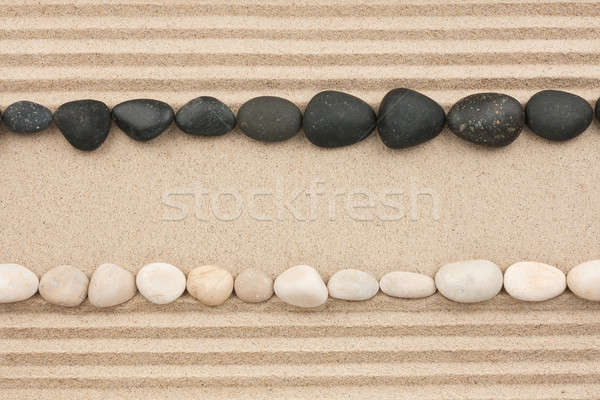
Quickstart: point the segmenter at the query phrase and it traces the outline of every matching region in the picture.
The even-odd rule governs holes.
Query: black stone
[[[506,146],[511,143],[519,136],[524,124],[524,112],[520,103],[514,98],[505,94],[493,93],[478,93],[459,100],[451,109],[448,114],[448,125],[451,131],[458,136],[473,143],[494,147]]]
[[[173,110],[168,104],[161,101],[149,99],[138,99],[127,101],[119,104],[112,109],[112,118],[121,130],[134,140],[141,141],[147,141],[156,137],[169,127],[174,118],[174,114]]]
[[[555,141],[562,141],[571,139],[577,136],[587,129],[593,120],[593,110],[589,103],[584,99],[576,95],[567,92],[554,90],[544,90],[533,95],[526,105],[526,123],[531,130],[538,135],[547,139]]]
[[[238,112],[237,117],[239,126],[243,133],[256,140],[267,142],[274,142],[286,140],[297,134],[301,128],[302,122],[302,116],[301,112],[295,104],[283,98],[270,96],[255,97],[242,105]]]
[[[596,117],[599,121],[600,119],[600,98],[599,98],[596,103],[595,110]]]
[[[433,100],[422,94],[406,88],[400,88],[389,91],[380,104],[377,125],[380,138],[386,146],[394,149],[411,147],[423,143],[436,137],[442,131],[445,121],[445,113],[441,106]]]
[[[3,117],[2,117],[8,129],[14,132],[21,133],[34,133],[42,131],[48,128],[52,121],[52,113],[48,108],[36,103],[28,101],[19,101],[9,106],[5,111]]]
[[[236,121],[234,114],[224,103],[215,98],[207,96],[203,96],[192,100],[180,108],[176,114],[175,119],[176,124],[183,132],[197,136],[217,136],[222,135],[230,131],[235,127]]]
[[[346,93],[335,91],[323,91],[314,96],[307,105],[304,115],[303,125],[306,137],[315,145],[328,148],[339,147],[354,144],[368,137],[376,125],[376,115],[372,108],[364,101],[356,97]]]
[[[54,121],[56,125],[68,141],[76,148],[80,150],[90,151],[96,149],[104,142],[108,135],[111,121],[110,109],[102,102],[94,100],[79,100],[66,103],[60,106],[54,114]]]

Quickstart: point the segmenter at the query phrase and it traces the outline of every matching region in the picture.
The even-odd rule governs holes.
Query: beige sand
[[[285,143],[264,145],[235,132],[219,138],[191,138],[173,128],[149,144],[135,143],[114,127],[104,146],[90,154],[72,149],[56,129],[29,137],[0,131],[1,190],[0,195],[1,261],[24,264],[40,274],[56,265],[70,263],[90,274],[96,266],[109,261],[135,271],[148,262],[165,261],[189,271],[198,265],[219,264],[235,272],[253,266],[275,274],[299,262],[313,265],[327,278],[339,268],[360,268],[379,275],[396,268],[432,274],[442,263],[467,258],[489,258],[505,268],[515,261],[532,259],[565,269],[599,256],[600,132],[597,121],[584,135],[568,143],[549,143],[526,131],[510,148],[485,150],[459,140],[446,130],[435,141],[400,152],[386,149],[375,135],[355,146],[330,151],[314,147],[301,135]],[[589,1],[471,2],[431,0],[425,2],[304,0],[291,7],[285,0],[217,2],[180,0],[165,8],[156,0],[109,0],[99,3],[40,0],[2,0],[0,43],[0,107],[25,98],[56,108],[64,101],[92,97],[112,105],[134,97],[156,97],[178,107],[193,97],[212,94],[237,109],[248,98],[263,94],[285,96],[303,107],[315,92],[330,88],[348,91],[376,106],[389,89],[406,85],[430,95],[448,109],[458,98],[476,91],[503,91],[524,102],[538,89],[561,88],[581,95],[592,103],[600,94],[600,3]],[[376,393],[379,398],[596,398],[599,388],[597,306],[566,294],[545,304],[518,304],[504,295],[486,305],[451,305],[438,295],[422,301],[396,301],[381,295],[363,305],[331,300],[319,313],[298,312],[275,300],[263,305],[245,305],[235,298],[212,310],[186,296],[171,306],[152,306],[140,297],[112,311],[96,311],[87,303],[69,311],[47,305],[38,297],[22,304],[0,307],[0,388],[3,398],[134,398],[226,397],[271,398],[366,398]],[[404,216],[395,222],[378,219],[394,212],[375,197],[375,209],[344,210],[344,196],[335,196],[336,191],[363,191],[381,197],[386,190],[399,191]],[[328,195],[319,195],[313,220],[300,221],[283,209],[280,221],[274,196],[309,189],[315,183]],[[190,191],[194,186],[216,195],[231,191],[240,195],[242,216],[232,221],[220,221],[239,211],[231,196],[219,197],[217,215],[207,213],[210,196],[199,196],[200,221],[195,215]],[[183,213],[164,204],[164,199],[187,206],[187,219],[172,221]],[[250,206],[251,193],[262,190],[274,192]],[[311,205],[307,197],[296,202],[304,219]],[[337,210],[329,216],[332,196]],[[262,214],[275,220],[257,221]],[[410,193],[417,193],[415,209]]]

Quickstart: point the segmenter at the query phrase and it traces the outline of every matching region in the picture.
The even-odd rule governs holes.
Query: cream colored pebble
[[[204,304],[210,306],[215,306],[223,304],[232,294],[234,282],[232,275],[225,269],[215,266],[210,265],[195,268],[189,274],[187,280],[187,289],[190,294]]]
[[[581,298],[593,301],[600,301],[600,260],[593,260],[577,265],[568,272],[567,279],[567,283],[570,290],[576,295]]]
[[[88,289],[88,298],[90,303],[96,307],[110,307],[118,305],[127,301],[134,297],[137,291],[134,275],[129,271],[121,267],[114,264],[102,264],[93,272]]]
[[[37,276],[30,270],[18,264],[0,264],[0,303],[9,303],[21,301],[28,299],[38,291],[39,281]]]
[[[87,276],[80,270],[70,265],[63,265],[51,269],[44,274],[40,280],[39,291],[41,296],[50,303],[67,307],[75,307],[81,304],[85,299],[87,295],[89,280]]]
[[[236,296],[245,302],[254,303],[263,302],[271,298],[273,294],[273,279],[269,275],[262,271],[252,268],[243,270],[235,279],[234,286]]]
[[[433,295],[436,291],[434,280],[429,276],[418,273],[403,271],[394,271],[384,275],[380,281],[380,287],[383,293],[390,296],[395,297],[411,299],[423,298]]]
[[[136,278],[136,284],[139,291],[146,299],[155,304],[167,304],[173,302],[182,295],[186,287],[186,278],[184,273],[179,269],[171,264],[163,263],[153,263],[145,266],[138,271]]]
[[[377,281],[371,274],[355,269],[343,269],[335,273],[329,280],[327,286],[330,296],[333,298],[352,301],[360,301],[367,300],[376,295],[379,290],[379,285]]]
[[[562,271],[550,265],[538,262],[525,261],[513,264],[505,271],[504,278],[504,285],[505,289],[510,296],[517,299],[525,301],[544,301],[555,297],[563,293],[566,288],[566,276]]]
[[[439,292],[445,297],[456,302],[467,303],[479,302],[489,300],[496,296],[502,288],[503,279],[502,272],[496,264],[490,261],[484,260],[470,260],[466,261],[456,262],[444,265],[435,275],[435,284]]]
[[[305,265],[300,265],[290,268],[283,272],[275,279],[274,286],[275,294],[284,302],[298,307],[307,308],[313,308],[323,305],[327,301],[328,295],[328,290],[319,273],[312,267]]]

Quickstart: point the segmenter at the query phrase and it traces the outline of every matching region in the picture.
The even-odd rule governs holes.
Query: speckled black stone
[[[377,126],[380,138],[386,146],[395,149],[411,147],[423,143],[436,137],[442,131],[445,121],[445,113],[440,105],[428,97],[418,92],[404,88],[400,88],[389,91],[380,104],[377,122]]]
[[[201,96],[190,101],[180,108],[176,114],[175,119],[176,124],[183,132],[197,136],[217,136],[222,135],[230,131],[235,127],[236,121],[234,114],[226,105],[216,98],[207,96]]]
[[[544,90],[533,95],[526,105],[526,123],[531,130],[538,135],[547,139],[555,141],[562,141],[571,139],[579,135],[588,128],[592,121],[594,112],[589,103],[584,99],[576,95],[567,92],[554,90]]]
[[[524,112],[520,103],[514,98],[505,94],[493,93],[478,93],[464,98],[457,102],[448,113],[448,125],[451,131],[458,136],[473,143],[494,147],[506,146],[511,143],[519,136],[524,124]]]
[[[123,132],[133,139],[139,141],[147,141],[156,137],[169,127],[174,118],[174,114],[173,110],[168,104],[161,101],[149,99],[136,99],[121,103],[115,106],[112,111],[112,117],[115,122]]]
[[[94,100],[78,100],[63,104],[58,108],[54,114],[54,121],[56,125],[71,145],[80,150],[89,151],[97,149],[104,142],[108,135],[111,121],[110,109],[102,102]]]
[[[48,108],[36,103],[28,101],[19,101],[9,106],[5,111],[2,117],[5,124],[10,131],[21,133],[34,133],[42,131],[48,128],[51,123],[53,118],[52,113]]]
[[[307,105],[304,115],[303,127],[307,138],[314,144],[321,147],[331,148],[351,145],[367,138],[376,127],[376,115],[372,108],[364,101],[356,97],[346,93],[335,91],[323,91],[314,96]]]
[[[271,96],[260,96],[252,99],[242,105],[239,110],[237,116],[238,124],[243,133],[253,139],[266,142],[275,142],[289,139],[298,133],[301,128],[302,122],[302,116],[301,112],[295,104],[283,98]]]

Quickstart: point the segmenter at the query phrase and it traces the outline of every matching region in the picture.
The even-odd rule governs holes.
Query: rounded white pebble
[[[306,308],[311,308],[321,306],[327,301],[328,295],[328,291],[326,286],[318,272],[312,267],[305,265],[300,265],[288,269],[281,274],[275,279],[274,286],[275,293],[282,301],[295,306]]]
[[[516,263],[512,265],[505,271],[504,278],[504,285],[505,289],[510,296],[517,299],[525,301],[544,301],[555,297],[563,293],[566,288],[566,276],[562,271],[550,265],[542,263],[526,261]]]
[[[234,285],[234,281],[232,275],[226,270],[217,266],[208,265],[195,268],[188,274],[187,283],[187,289],[189,294],[200,301],[203,305],[214,306],[223,304],[231,295]]]
[[[74,307],[78,306],[85,300],[88,290],[89,279],[81,270],[69,265],[62,265],[51,269],[44,274],[40,279],[39,290],[41,296],[50,303],[66,307]]]
[[[436,291],[434,280],[429,276],[418,273],[403,271],[394,271],[384,275],[380,281],[380,287],[383,293],[389,296],[410,299],[423,298],[433,295]]]
[[[134,275],[129,271],[121,267],[114,264],[102,264],[96,269],[91,278],[88,290],[88,298],[91,304],[96,307],[112,307],[123,303],[131,299],[135,295],[137,290]]]
[[[343,269],[335,273],[330,279],[327,285],[329,291],[329,295],[333,298],[354,301],[360,301],[369,299],[376,295],[379,290],[379,285],[377,281],[371,274],[355,269]]]
[[[22,266],[15,264],[0,264],[0,303],[8,303],[22,301],[27,299],[34,295],[37,292],[39,283],[38,277],[30,270]]]
[[[576,296],[593,301],[600,301],[600,260],[593,260],[578,265],[570,270],[567,275],[567,283],[569,288]]]
[[[179,269],[171,264],[163,263],[154,263],[144,266],[138,273],[136,279],[136,284],[139,291],[146,299],[155,304],[167,304],[173,302],[182,295],[186,287],[186,278],[184,273]]]
[[[495,263],[485,260],[469,260],[459,262],[449,263],[440,268],[435,276],[435,284],[439,292],[445,297],[451,300],[462,303],[474,303],[489,300],[496,296],[502,288],[503,277],[500,269]]]

